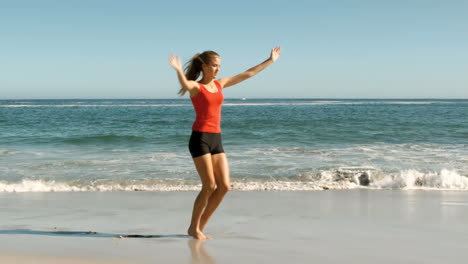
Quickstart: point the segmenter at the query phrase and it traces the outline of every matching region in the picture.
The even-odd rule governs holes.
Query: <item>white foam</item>
[[[236,190],[245,191],[308,191],[328,189],[326,186],[321,186],[320,184],[312,182],[285,181],[271,181],[267,182],[255,181],[248,182],[232,182],[232,189]]]
[[[413,189],[430,190],[468,190],[468,177],[461,175],[454,170],[442,169],[439,173],[435,172],[422,172],[414,169],[406,170],[395,173],[385,174],[381,171],[372,167],[367,167],[344,167],[332,170],[325,170],[318,173],[307,173],[299,175],[298,180],[312,182],[316,185],[328,189],[348,189],[359,188],[382,189],[396,189],[409,190]]]
[[[15,192],[99,192],[122,191],[160,191],[164,192],[183,191],[198,191],[202,188],[200,183],[169,180],[144,180],[129,182],[125,182],[105,181],[101,183],[97,182],[79,183],[81,182],[67,182],[39,180],[31,180],[25,179],[18,182],[10,182],[0,181],[0,192],[14,193]],[[320,183],[314,182],[288,181],[232,181],[232,189],[242,191],[305,191],[329,189],[347,189],[349,186],[341,184],[330,185],[326,186]]]
[[[361,183],[361,178],[368,181],[372,180],[372,173],[375,169],[371,167],[342,167],[335,170],[329,170],[321,171],[318,176],[319,180],[317,181],[322,185],[329,189],[351,189],[355,188],[360,187]]]
[[[23,180],[17,183],[12,183],[0,182],[0,192],[9,192],[7,193],[14,192],[55,192],[74,191],[78,191],[80,188],[75,188],[64,183],[60,183],[53,181],[46,182],[41,180]]]
[[[439,173],[426,173],[415,170],[405,170],[395,174],[390,174],[380,177],[381,172],[370,168],[357,168],[342,168],[335,170],[327,170],[316,173],[306,173],[290,179],[277,180],[271,179],[233,179],[231,185],[233,190],[244,191],[306,191],[366,188],[375,189],[395,189],[410,190],[414,189],[431,190],[468,190],[468,177],[461,175],[454,171],[444,169]],[[0,181],[0,192],[98,192],[121,191],[160,191],[164,192],[181,191],[198,191],[202,188],[199,180],[181,179],[173,179],[107,180],[89,181],[91,180],[67,181],[21,179],[23,180],[14,182]],[[370,182],[369,186],[362,186],[362,181]]]
[[[384,102],[382,103],[389,104],[418,104],[416,105],[423,104],[433,104],[437,102],[431,101],[390,101],[388,102]]]
[[[455,171],[443,169],[439,173],[435,172],[428,172],[424,173],[414,169],[401,171],[399,174],[385,176],[384,178],[371,184],[371,186],[379,188],[406,189],[430,189],[453,190],[468,190],[468,177],[461,175]]]
[[[143,182],[139,183],[123,182],[119,183],[110,181],[105,181],[101,183],[97,182],[63,182],[51,180],[32,180],[24,179],[19,182],[15,182],[11,183],[3,181],[0,182],[0,192],[5,192],[9,193],[16,192],[90,192],[123,191],[191,191],[200,189],[200,186],[188,184],[184,185],[167,183],[167,184],[162,183],[146,184]]]
[[[0,149],[0,154],[8,155],[15,154],[18,152],[11,151],[7,149]]]

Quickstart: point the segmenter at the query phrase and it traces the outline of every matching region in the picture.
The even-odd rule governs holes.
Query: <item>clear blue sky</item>
[[[197,52],[215,49],[222,57],[221,77],[235,75],[266,59],[272,46],[281,45],[283,50],[280,59],[265,71],[241,84],[225,90],[225,97],[300,98],[468,98],[468,1],[439,0],[367,1],[301,1],[253,0],[219,1],[65,0],[0,0],[0,99],[91,98],[177,98],[178,85],[175,73],[168,63],[168,56],[172,52],[180,56],[184,62]]]

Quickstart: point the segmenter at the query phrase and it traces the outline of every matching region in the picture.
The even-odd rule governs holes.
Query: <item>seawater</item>
[[[385,100],[291,99],[226,99],[223,108],[222,122],[223,142],[230,164],[233,189],[242,190],[310,190],[364,188],[379,189],[407,189],[468,190],[468,100]],[[201,186],[187,147],[195,114],[189,99],[143,100],[0,100],[0,192],[65,191],[93,191],[144,190],[173,191],[196,190]]]

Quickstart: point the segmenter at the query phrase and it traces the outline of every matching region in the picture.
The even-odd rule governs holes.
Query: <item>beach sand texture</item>
[[[205,242],[194,240],[185,236],[195,192],[118,192],[0,193],[0,263],[338,263],[466,263],[468,250],[468,192],[446,191],[363,190],[292,192],[230,192],[208,226],[205,232],[214,239]],[[128,234],[150,236],[152,238],[117,238]]]

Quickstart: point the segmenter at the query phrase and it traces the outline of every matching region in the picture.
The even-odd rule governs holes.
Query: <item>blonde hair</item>
[[[195,54],[186,64],[184,69],[184,73],[187,79],[187,80],[191,80],[196,81],[200,76],[201,71],[202,73],[202,64],[206,64],[210,62],[213,57],[220,57],[218,56],[220,55],[213,51],[203,51],[205,52]],[[178,95],[182,96],[187,92],[183,87],[179,90]]]

